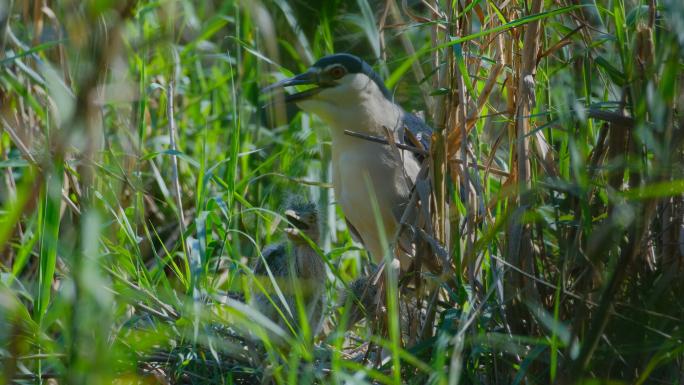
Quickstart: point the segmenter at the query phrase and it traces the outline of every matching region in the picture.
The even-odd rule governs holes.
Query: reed
[[[92,1],[10,0],[0,6],[0,384],[251,383],[264,379],[280,384],[332,383],[433,384],[684,384],[684,146],[684,5],[675,0],[545,1],[377,1],[267,2],[163,0]],[[281,73],[300,71],[323,54],[347,51],[365,58],[385,78],[401,105],[420,113],[435,130],[408,220],[423,221],[418,243],[423,286],[401,280],[388,288],[390,322],[382,327],[348,323],[352,306],[340,306],[340,291],[369,270],[366,254],[352,240],[330,194],[330,144],[322,123],[300,114],[278,124],[264,121],[262,87]],[[254,282],[251,268],[263,246],[283,239],[281,206],[292,193],[316,199],[324,232],[315,248],[330,270],[326,290],[328,323],[324,335],[312,336],[307,325],[279,326],[245,304]],[[405,323],[406,300],[423,307],[423,323]],[[410,345],[402,336],[416,337]]]

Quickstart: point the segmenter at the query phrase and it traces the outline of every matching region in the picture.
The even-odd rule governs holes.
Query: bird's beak
[[[309,226],[309,225],[302,220],[301,216],[300,216],[293,210],[286,210],[285,212],[285,216],[290,223],[298,228],[298,229],[303,230],[308,230]]]
[[[262,92],[269,92],[278,88],[281,88],[300,85],[318,85],[318,70],[310,69],[307,71],[290,78],[285,79],[275,83],[263,89]],[[309,98],[319,92],[322,88],[316,87],[285,96],[285,101],[289,103],[298,101]]]

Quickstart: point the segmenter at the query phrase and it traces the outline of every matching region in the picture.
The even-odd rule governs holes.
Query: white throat
[[[391,101],[387,99],[376,83],[364,74],[349,74],[344,77],[337,86],[324,89],[311,98],[297,103],[300,108],[306,112],[313,113],[323,120],[330,127],[333,140],[344,134],[344,130],[349,130],[377,136],[385,136],[384,127],[392,131],[397,130],[400,126],[403,115],[402,109]]]

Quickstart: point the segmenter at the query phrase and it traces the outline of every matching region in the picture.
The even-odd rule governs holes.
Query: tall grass
[[[572,2],[560,1],[358,2],[146,1],[9,1],[0,4],[0,323],[0,383],[110,384],[115,383],[286,383],[539,384],[684,384],[684,171],[684,119],[684,6],[677,0]],[[412,292],[406,279],[390,287],[389,330],[362,324],[345,329],[351,306],[341,306],[340,292],[355,278],[369,272],[367,254],[350,238],[330,192],[330,141],[320,120],[275,106],[277,119],[268,118],[260,88],[282,75],[302,70],[323,54],[346,51],[365,58],[386,79],[400,105],[420,113],[434,129],[425,176],[416,188],[417,216],[428,220],[417,242],[424,286]],[[264,246],[282,239],[282,205],[292,193],[317,200],[324,220],[321,253],[329,268],[327,323],[324,336],[312,336],[306,324],[282,328],[244,304],[259,282],[250,270]],[[421,304],[426,321],[418,327],[399,322],[407,298]],[[413,345],[400,340],[406,332],[419,337]]]

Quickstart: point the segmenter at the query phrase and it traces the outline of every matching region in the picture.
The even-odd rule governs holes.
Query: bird
[[[291,226],[286,228],[287,241],[266,246],[261,253],[262,258],[258,258],[253,268],[254,275],[260,278],[266,288],[268,295],[262,290],[253,287],[251,295],[251,306],[287,331],[288,325],[293,327],[303,324],[298,312],[296,290],[300,291],[303,306],[312,336],[316,336],[322,328],[326,301],[326,264],[309,242],[318,243],[320,238],[318,209],[315,204],[307,200],[290,197],[283,214]],[[273,288],[273,281],[278,285],[282,296]]]
[[[382,270],[385,266],[380,266],[377,270],[369,274],[363,275],[354,280],[339,293],[341,298],[340,305],[349,309],[345,321],[348,328],[365,319],[367,325],[379,322],[386,322],[387,304],[385,300],[385,287],[382,279]],[[420,332],[426,320],[426,304],[413,293],[409,295],[401,295],[396,303],[398,307],[399,329],[402,341],[410,346],[416,343]],[[383,329],[387,330],[387,324]]]
[[[329,127],[332,141],[332,179],[336,202],[341,206],[349,229],[354,239],[362,243],[377,264],[383,262],[385,257],[384,238],[390,247],[399,244],[404,252],[389,257],[399,259],[402,271],[411,266],[410,242],[405,239],[394,239],[403,213],[409,201],[411,191],[421,168],[422,157],[418,151],[412,151],[404,146],[409,146],[423,150],[423,155],[429,148],[432,132],[431,128],[418,117],[406,111],[396,102],[378,74],[365,61],[354,55],[346,53],[338,53],[323,57],[317,61],[306,71],[293,77],[282,80],[265,88],[266,93],[287,87],[305,85],[314,87],[284,96],[287,103],[295,103],[302,111],[316,115]],[[380,143],[349,135],[344,130],[349,130],[365,136],[386,138],[388,143]],[[374,199],[377,203],[380,221],[376,221]],[[390,141],[403,147],[391,146]]]

